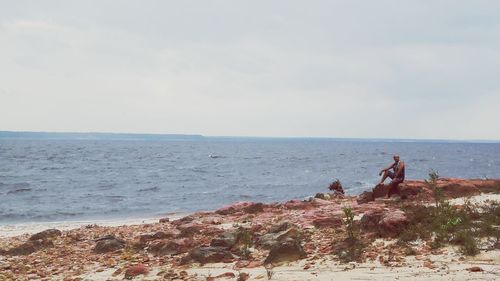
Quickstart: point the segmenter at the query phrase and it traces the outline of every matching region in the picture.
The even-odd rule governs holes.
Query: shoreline
[[[433,213],[435,200],[433,190],[423,180],[409,180],[402,185],[401,198],[382,199],[388,186],[377,187],[358,196],[347,196],[335,189],[330,193],[319,193],[307,200],[294,200],[272,203],[238,202],[213,211],[178,214],[160,222],[159,217],[143,219],[91,220],[67,222],[31,223],[0,229],[10,236],[0,237],[0,280],[63,280],[72,281],[93,280],[97,281],[130,279],[145,280],[188,280],[192,281],[215,280],[265,280],[271,274],[271,280],[392,280],[400,278],[407,280],[494,280],[500,276],[500,244],[493,239],[498,234],[490,233],[476,239],[478,252],[470,255],[463,252],[463,244],[445,244],[434,248],[434,235],[402,239],[421,212]],[[469,201],[478,211],[490,210],[494,213],[481,213],[481,217],[495,215],[500,209],[500,180],[468,180],[443,178],[434,183],[443,191],[444,201],[459,212]],[[350,240],[346,208],[352,212],[356,240]],[[495,227],[499,222],[484,220],[488,225]]]

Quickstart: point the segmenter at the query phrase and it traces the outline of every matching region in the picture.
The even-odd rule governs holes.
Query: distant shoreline
[[[210,140],[231,141],[235,141],[239,140],[244,141],[250,140],[255,141],[305,141],[338,141],[361,142],[390,142],[413,143],[492,143],[499,144],[500,140],[463,139],[407,139],[403,138],[399,139],[387,138],[364,138],[330,137],[277,137],[255,136],[207,136],[199,134],[171,134],[137,133],[123,133],[101,132],[54,132],[32,131],[0,131],[0,139],[17,139],[40,140],[127,140],[150,141],[205,141]]]

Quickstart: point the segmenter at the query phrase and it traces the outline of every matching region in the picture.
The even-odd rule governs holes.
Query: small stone
[[[481,267],[475,266],[471,267],[466,269],[470,272],[480,272],[484,271]]]

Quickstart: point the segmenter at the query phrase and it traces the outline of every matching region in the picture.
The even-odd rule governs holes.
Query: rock
[[[233,262],[234,258],[233,254],[224,247],[215,247],[210,246],[206,247],[199,247],[191,250],[189,254],[184,258],[182,263],[184,264],[188,263],[192,261],[197,262],[203,264],[209,263],[228,262]]]
[[[37,233],[33,235],[29,238],[30,241],[41,240],[39,239],[45,240],[52,239],[56,237],[58,237],[62,235],[62,233],[60,230],[54,229],[48,229],[41,232]]]
[[[266,264],[278,265],[285,262],[289,262],[299,260],[305,258],[306,254],[303,249],[298,240],[288,239],[284,241],[277,244],[272,247],[267,257],[263,263]]]
[[[342,225],[343,223],[342,218],[333,216],[328,216],[330,217],[321,217],[313,220],[313,225],[318,228],[325,228],[338,227]]]
[[[237,281],[244,281],[249,280],[250,276],[249,274],[244,272],[240,272],[238,276]]]
[[[277,244],[284,241],[288,239],[296,239],[300,236],[300,232],[294,227],[275,233],[268,233],[260,237],[257,243],[257,245],[265,249],[270,249]]]
[[[278,225],[273,225],[270,229],[268,233],[277,233],[283,231],[284,231],[290,228],[295,227],[295,225],[289,222],[284,222]]]
[[[180,235],[182,233],[178,230],[174,229],[173,230],[161,231],[151,234],[143,234],[139,236],[140,243],[146,243],[151,241],[169,238],[173,238]]]
[[[244,213],[253,214],[261,212],[265,211],[264,210],[264,204],[262,203],[246,202],[237,202],[237,203],[224,207],[214,212],[220,215],[227,215],[237,213]]]
[[[476,266],[472,266],[474,267],[467,268],[467,271],[472,272],[480,272],[485,271],[480,267]]]
[[[376,232],[383,236],[388,237],[394,237],[400,234],[403,229],[407,226],[408,220],[404,212],[400,210],[395,210],[373,209],[365,212],[360,221],[360,225],[363,230],[367,232]]]
[[[187,223],[180,225],[177,227],[180,231],[181,232],[179,236],[184,237],[190,237],[196,234],[199,234],[202,228],[202,224],[198,222],[191,222]]]
[[[375,200],[373,194],[373,192],[369,191],[365,191],[358,196],[357,201],[358,204],[363,204],[374,201]]]
[[[160,241],[156,241],[149,247],[149,251],[153,254],[158,256],[169,255],[175,255],[187,252],[196,245],[194,241],[190,238],[184,238],[180,239],[176,239],[169,241],[164,240]]]
[[[3,252],[4,255],[18,256],[19,255],[28,255],[37,251],[42,250],[48,248],[54,247],[53,241],[49,240],[39,239],[40,240],[35,240],[27,241],[27,242]]]
[[[131,279],[137,276],[142,275],[147,275],[149,272],[148,268],[143,264],[137,264],[130,267],[125,271],[125,276],[124,274],[125,279]]]
[[[97,242],[93,250],[96,253],[105,253],[115,251],[124,248],[126,243],[122,240],[115,237],[111,235],[107,235],[107,236],[97,239],[96,242]]]
[[[326,193],[317,193],[314,198],[316,198],[325,200],[329,200],[333,197],[330,194]]]
[[[161,218],[159,219],[159,223],[166,223],[170,221],[171,220],[167,217],[165,218]]]
[[[400,234],[404,230],[408,223],[408,220],[404,212],[400,210],[390,211],[385,213],[382,217],[379,223],[379,229],[382,235],[388,237],[394,237]]]
[[[225,273],[215,276],[216,280],[218,278],[231,278],[231,279],[236,277],[234,273],[232,272],[225,272]]]
[[[441,188],[445,198],[454,198],[470,196],[479,194],[482,192],[498,192],[500,189],[500,180],[498,179],[489,180],[469,179],[443,178],[439,178],[436,183],[437,187]],[[434,197],[434,192],[430,186],[423,180],[406,180],[399,185],[400,195],[404,198],[410,198],[418,195],[423,199],[425,198],[430,200]],[[380,185],[372,189],[373,197],[376,198],[387,196],[388,185]]]
[[[216,238],[215,238],[211,241],[210,246],[217,247],[222,247],[228,249],[232,248],[236,243],[238,234],[237,232],[229,232],[229,231],[223,233]]]
[[[379,223],[384,213],[384,209],[373,209],[365,212],[360,220],[360,223],[361,229],[367,232],[378,232],[379,228]]]
[[[283,206],[287,209],[294,210],[307,210],[314,209],[314,207],[310,202],[306,201],[294,200],[289,200],[291,201],[287,201]]]
[[[381,184],[382,185],[378,185],[373,188],[372,191],[373,198],[378,198],[387,196],[389,188],[389,185]],[[399,186],[400,188],[402,184],[400,184]]]

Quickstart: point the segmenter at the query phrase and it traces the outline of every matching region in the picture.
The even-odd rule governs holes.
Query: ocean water
[[[14,223],[160,216],[169,213],[183,213],[201,210],[212,210],[236,201],[253,201],[268,202],[301,199],[319,192],[325,192],[329,183],[336,177],[340,180],[348,194],[356,194],[369,189],[377,182],[379,170],[390,164],[394,153],[398,153],[407,166],[406,178],[426,178],[431,167],[445,177],[480,178],[500,178],[500,143],[460,143],[365,141],[293,139],[227,139],[207,138],[203,140],[174,141],[104,140],[38,140],[0,139],[0,223]]]

